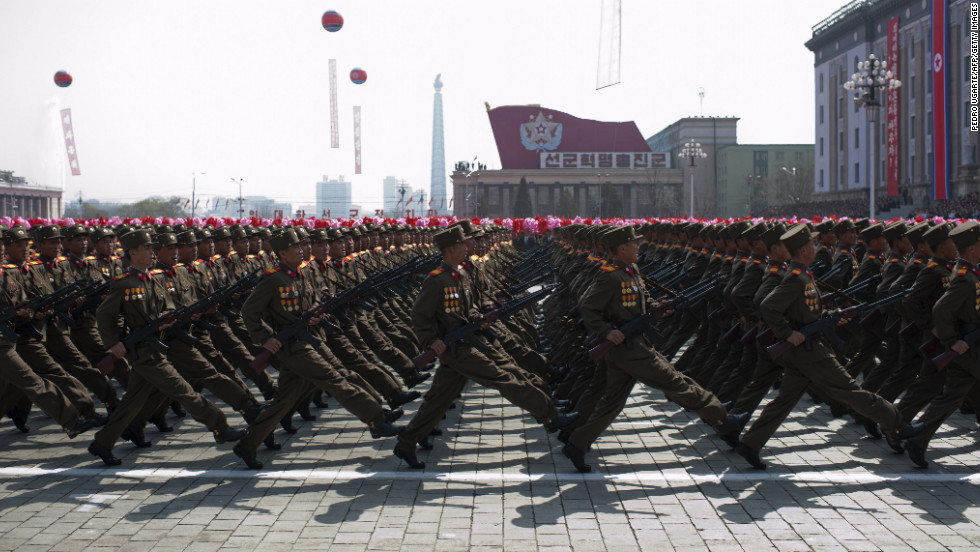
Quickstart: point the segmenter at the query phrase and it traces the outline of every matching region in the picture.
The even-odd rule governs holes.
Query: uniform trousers
[[[862,389],[829,353],[829,348],[818,351],[791,351],[804,358],[812,353],[816,360],[805,360],[789,359],[785,361],[783,379],[777,396],[764,408],[759,417],[741,439],[746,446],[757,451],[768,441],[808,389],[812,387],[823,396],[849,407],[859,414],[880,424],[886,434],[895,433],[904,426],[900,412],[894,404],[869,391]],[[824,344],[815,344],[814,348],[824,348]]]
[[[271,433],[282,418],[291,412],[310,389],[310,385],[327,392],[347,410],[366,424],[380,423],[384,422],[383,407],[370,394],[349,382],[336,370],[311,346],[304,342],[294,341],[289,351],[282,349],[272,357],[279,369],[278,386],[275,396],[265,403],[255,419],[250,424],[238,446],[246,450],[254,450]]]
[[[908,440],[914,445],[925,451],[931,439],[942,424],[969,398],[975,401],[980,391],[980,359],[974,357],[968,350],[967,354],[957,357],[945,368],[945,384],[939,396],[929,404],[918,421],[925,426],[923,431]]]
[[[50,323],[46,332],[45,345],[50,356],[63,367],[66,372],[76,378],[104,404],[113,405],[117,402],[116,390],[106,376],[92,364],[86,358],[72,342],[68,334],[61,329],[54,329]]]
[[[450,349],[442,354],[431,387],[416,414],[398,438],[400,444],[414,448],[416,443],[434,429],[450,406],[462,392],[467,382],[471,380],[483,386],[498,390],[505,399],[528,412],[540,422],[545,423],[555,419],[557,411],[550,397],[527,379],[515,376],[516,366],[505,366],[511,362],[492,348],[485,353],[466,343],[460,343],[455,356]]]
[[[23,396],[27,398],[65,429],[72,429],[79,418],[79,412],[62,390],[53,383],[42,378],[33,371],[16,353],[14,343],[0,337],[0,378],[6,385],[0,397],[0,413],[7,413]]]
[[[581,451],[587,452],[601,434],[621,412],[634,386],[637,381],[664,392],[668,399],[688,410],[694,411],[706,422],[713,427],[719,428],[727,415],[725,408],[717,398],[697,384],[693,379],[678,372],[662,355],[654,351],[651,357],[626,360],[609,360],[606,369],[606,386],[588,421],[579,427],[571,434],[569,442]]]
[[[130,384],[116,409],[110,415],[107,424],[95,434],[95,443],[105,450],[111,450],[124,431],[141,415],[149,417],[145,410],[152,411],[159,403],[159,398],[154,394],[159,393],[179,403],[196,420],[200,422],[213,432],[219,432],[228,428],[228,422],[222,411],[195,390],[178,372],[164,355],[146,345],[140,344],[136,349],[135,354],[130,353],[129,359],[133,370],[130,376]]]
[[[32,338],[16,343],[16,354],[39,376],[57,386],[67,397],[78,410],[82,417],[89,418],[95,414],[94,404],[89,392],[80,381],[68,373],[49,355],[45,344]]]

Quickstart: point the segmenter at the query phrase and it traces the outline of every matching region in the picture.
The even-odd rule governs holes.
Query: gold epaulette
[[[278,272],[282,270],[282,266],[278,266],[271,268],[263,270],[264,274],[272,274]]]
[[[129,276],[130,275],[127,271],[126,273],[121,274],[113,278],[113,280],[121,280]]]
[[[612,272],[618,269],[619,268],[615,265],[605,265],[600,267],[600,269],[606,272]]]
[[[428,273],[431,276],[437,276],[445,271],[445,268],[441,267],[440,267]]]
[[[956,275],[961,276],[965,275],[968,271],[969,269],[966,267],[961,267],[956,271]]]
[[[769,268],[769,273],[771,274],[775,274],[779,272],[779,267],[774,265]]]
[[[932,268],[938,266],[939,266],[940,263],[934,261],[930,261],[925,268]]]
[[[163,270],[161,269],[150,269],[148,272],[148,274],[152,275],[156,275],[163,274]]]
[[[792,275],[796,276],[801,274],[802,273],[802,269],[798,268],[794,268],[790,273]]]

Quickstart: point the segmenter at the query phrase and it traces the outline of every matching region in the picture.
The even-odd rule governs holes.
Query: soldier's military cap
[[[835,222],[831,219],[827,219],[818,224],[814,226],[814,231],[820,234],[830,233],[834,230]]]
[[[323,227],[318,229],[314,229],[309,232],[309,237],[312,243],[315,243],[325,241],[327,237],[327,231]]]
[[[270,246],[274,252],[278,252],[300,243],[300,241],[295,231],[291,228],[287,228],[269,238],[269,242]]]
[[[115,235],[120,236],[125,233],[130,231],[132,229],[131,225],[125,223],[121,223],[115,227]]]
[[[904,235],[909,239],[913,247],[917,246],[921,242],[926,231],[932,227],[926,222],[921,222],[908,228]]]
[[[455,244],[464,242],[466,240],[463,229],[459,226],[455,226],[438,233],[434,237],[437,246],[441,251]]]
[[[6,230],[3,234],[3,241],[6,243],[12,243],[18,241],[31,239],[27,231],[23,226],[15,226]]]
[[[747,229],[741,234],[741,238],[745,239],[750,244],[756,240],[761,239],[762,236],[768,229],[765,222],[761,222]]]
[[[185,231],[189,228],[187,224],[183,223],[179,223],[181,224],[173,225],[173,230],[175,234],[177,234]]]
[[[697,237],[704,228],[703,224],[697,223],[690,223],[687,227],[685,227],[684,231],[688,236],[690,240]]]
[[[244,228],[239,224],[235,224],[230,229],[230,235],[234,241],[237,241],[248,237],[248,235]]]
[[[38,229],[35,235],[35,240],[44,240],[54,238],[61,238],[62,236],[59,226],[53,225],[46,225],[48,226],[43,226]]]
[[[119,241],[124,251],[135,249],[142,245],[152,245],[153,241],[150,233],[151,232],[145,229],[140,229],[136,230],[132,230],[119,237]]]
[[[257,234],[264,240],[268,240],[272,236],[273,232],[269,228],[265,227],[258,227],[257,230]]]
[[[167,233],[172,233],[175,231],[171,225],[163,224],[158,224],[153,226],[153,232],[158,234]]]
[[[177,243],[180,245],[196,245],[199,241],[196,234],[193,230],[187,230],[176,234]]]
[[[245,232],[247,237],[251,237],[259,234],[259,230],[251,225],[244,225],[243,228]]]
[[[861,232],[862,237],[865,242],[869,242],[882,236],[884,233],[885,228],[883,224],[877,223],[864,228]]]
[[[980,242],[980,223],[974,220],[970,220],[958,226],[950,231],[949,236],[953,241],[960,252],[976,243]]]
[[[199,242],[208,240],[213,238],[212,231],[206,228],[200,228],[193,231],[196,237]]]
[[[215,241],[232,238],[232,233],[231,229],[227,226],[216,227],[212,232],[212,237]]]
[[[96,227],[91,231],[91,236],[94,241],[98,241],[106,237],[115,237],[116,233],[112,227]]]
[[[891,243],[905,235],[908,229],[905,223],[900,221],[896,221],[885,228],[883,233],[889,243]]]
[[[352,237],[357,238],[361,236],[362,234],[361,230],[357,227],[352,227],[349,229],[349,233]]]
[[[306,240],[310,237],[309,233],[305,227],[299,225],[292,227],[297,237],[301,241]]]
[[[771,228],[767,229],[761,236],[761,238],[766,247],[771,247],[780,241],[781,236],[786,233],[787,229],[784,223],[781,222],[776,224]]]
[[[80,223],[76,223],[76,224],[62,228],[62,233],[63,237],[69,239],[82,235],[87,235],[91,234],[91,230],[87,227]]]
[[[340,229],[336,228],[331,228],[326,231],[326,239],[329,241],[333,241],[343,237],[344,233]]]
[[[603,237],[605,244],[608,249],[613,250],[620,245],[639,239],[636,235],[632,226],[623,226],[614,228],[606,233]]]
[[[929,246],[933,248],[940,244],[950,237],[949,227],[945,224],[939,224],[925,232],[923,237]]]
[[[156,234],[153,238],[155,247],[160,248],[172,245],[177,245],[178,241],[176,235],[171,232],[163,232]]]
[[[868,227],[871,226],[871,221],[865,217],[854,221],[854,225],[855,229],[859,232]]]
[[[833,232],[839,235],[853,229],[856,229],[854,221],[850,219],[843,219],[838,222],[833,228]]]
[[[791,252],[803,246],[814,238],[805,223],[799,223],[792,227],[779,237],[780,239]]]

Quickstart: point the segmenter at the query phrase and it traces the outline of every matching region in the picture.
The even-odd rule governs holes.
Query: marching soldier
[[[120,359],[127,354],[131,361],[132,370],[129,387],[107,423],[96,435],[88,450],[108,465],[118,465],[122,462],[111,454],[116,442],[146,406],[153,395],[158,392],[180,403],[194,419],[208,427],[217,443],[237,441],[244,432],[230,427],[223,413],[194,389],[177,372],[164,355],[145,342],[135,344],[130,351],[123,342],[124,333],[121,321],[131,332],[148,325],[165,312],[173,310],[174,305],[165,288],[148,273],[153,261],[153,243],[148,230],[134,230],[122,236],[120,241],[130,266],[128,271],[114,279],[108,295],[96,312],[98,327],[104,343],[110,344],[108,352]],[[162,331],[170,326],[165,323],[158,326]]]
[[[760,450],[811,385],[829,398],[851,408],[859,414],[880,424],[885,433],[898,437],[907,435],[908,428],[895,405],[860,387],[837,362],[833,351],[823,340],[822,336],[807,337],[797,329],[808,323],[817,321],[823,314],[821,298],[808,267],[813,263],[816,252],[809,229],[805,224],[797,224],[780,238],[792,255],[789,273],[761,303],[760,314],[777,339],[785,340],[795,346],[783,355],[784,375],[777,397],[767,404],[757,420],[742,437],[735,451],[754,467],[763,470],[766,466],[759,456]],[[809,342],[807,347],[800,347],[805,341]]]

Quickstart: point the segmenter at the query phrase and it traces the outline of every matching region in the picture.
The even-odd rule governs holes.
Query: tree
[[[519,184],[513,209],[513,216],[516,218],[527,218],[533,216],[533,207],[526,178],[522,176]]]
[[[154,196],[134,203],[121,206],[115,214],[124,217],[141,217],[145,216],[156,217],[183,217],[187,216],[178,197],[173,197],[166,199],[158,196]]]

